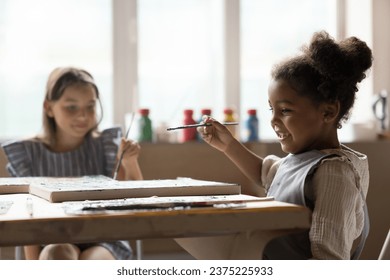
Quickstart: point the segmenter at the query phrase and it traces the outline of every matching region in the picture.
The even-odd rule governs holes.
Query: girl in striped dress
[[[71,67],[55,69],[50,75],[47,83],[45,99],[43,105],[43,133],[31,139],[9,142],[4,144],[3,148],[8,159],[7,170],[14,177],[40,176],[61,177],[73,176],[102,175],[112,177],[115,165],[121,153],[125,151],[117,176],[117,180],[139,180],[144,179],[138,163],[140,148],[138,143],[121,138],[121,131],[119,127],[98,131],[97,108],[102,109],[99,97],[99,92],[92,76],[85,70]],[[25,246],[25,253],[26,259],[132,259],[132,252],[128,241],[118,241],[87,244],[58,244]]]

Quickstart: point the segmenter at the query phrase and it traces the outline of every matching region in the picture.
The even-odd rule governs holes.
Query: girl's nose
[[[272,115],[270,121],[271,127],[274,127],[276,125],[277,121],[276,117],[274,112],[272,112]]]
[[[78,117],[82,118],[86,118],[87,116],[87,109],[82,109],[82,107],[79,111]]]

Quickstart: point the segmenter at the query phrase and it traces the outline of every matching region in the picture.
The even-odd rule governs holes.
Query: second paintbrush
[[[183,129],[193,128],[200,127],[210,126],[213,124],[211,123],[198,123],[200,124],[183,125],[183,126],[167,128],[168,131],[172,130]],[[240,123],[236,122],[226,122],[221,124],[225,125],[237,125]]]

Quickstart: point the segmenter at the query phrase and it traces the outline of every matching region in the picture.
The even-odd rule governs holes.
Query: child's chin
[[[283,152],[290,154],[296,154],[300,152],[296,150],[298,149],[295,149],[292,147],[288,145],[285,145],[281,143],[281,148]]]

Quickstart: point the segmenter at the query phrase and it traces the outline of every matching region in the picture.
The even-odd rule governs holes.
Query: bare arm
[[[258,186],[261,185],[261,171],[263,159],[255,154],[249,150],[237,140],[235,140],[226,148],[225,155],[239,168],[242,173]],[[250,185],[250,189],[244,189],[244,193],[251,195],[258,195],[259,191],[260,190],[254,189],[254,185]]]
[[[210,118],[206,118],[206,122],[210,122],[214,125],[205,127],[199,127],[198,130],[202,137],[208,144],[224,153],[241,171],[246,176],[257,185],[261,185],[261,171],[263,159],[249,150],[236,139],[233,136],[225,126]],[[249,186],[243,190],[245,194],[258,195],[259,191],[253,186]]]

